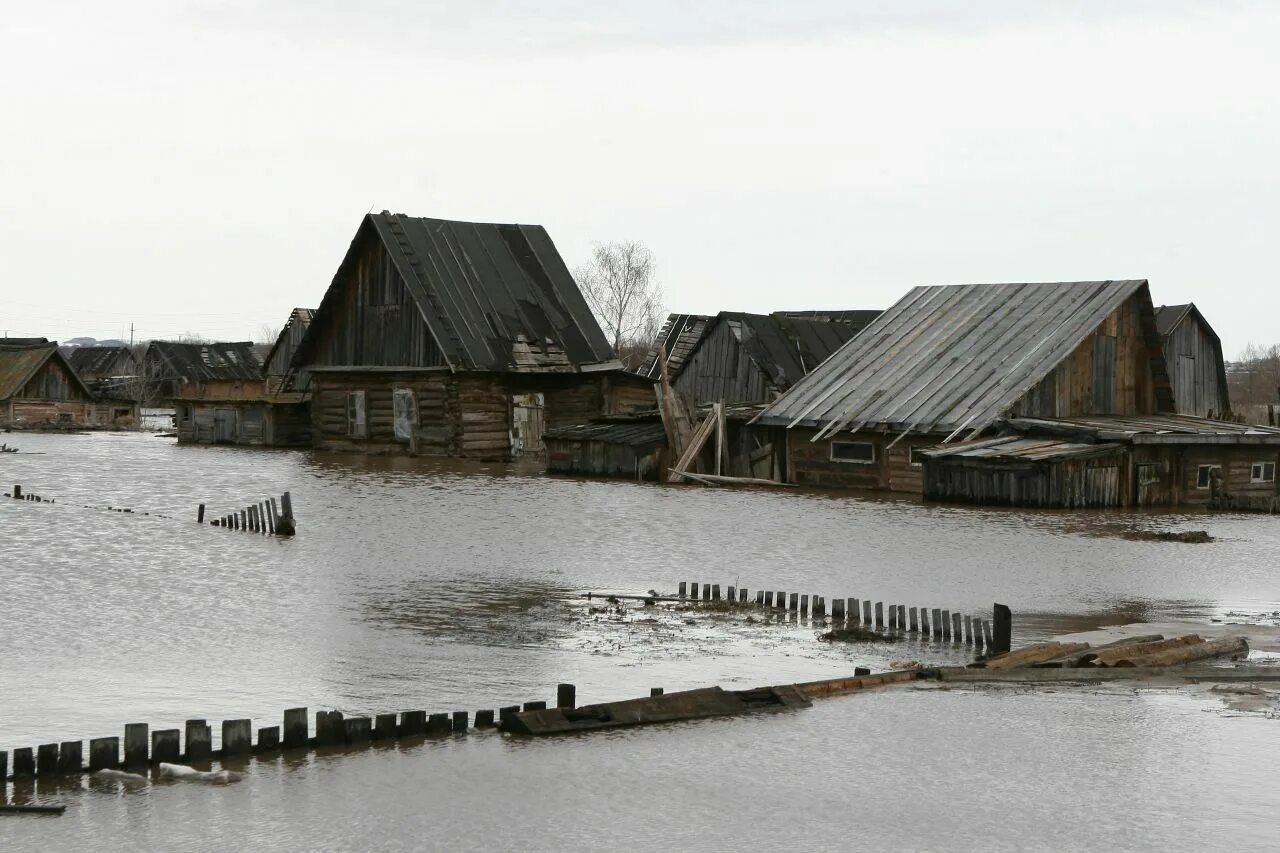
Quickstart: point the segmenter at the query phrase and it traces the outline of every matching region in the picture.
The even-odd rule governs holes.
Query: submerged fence
[[[228,529],[288,537],[297,534],[290,492],[286,491],[280,497],[278,506],[275,497],[260,501],[239,510],[211,519],[208,524]],[[5,493],[4,497],[31,502],[57,504],[57,500],[30,493],[24,493],[22,485],[14,485],[11,493]],[[168,515],[112,506],[81,505],[82,508],[169,519],[174,517]],[[197,509],[197,523],[204,524],[206,515],[206,504],[200,503]]]

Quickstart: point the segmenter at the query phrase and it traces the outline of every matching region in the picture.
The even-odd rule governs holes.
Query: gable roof
[[[826,320],[843,323],[853,327],[858,331],[864,328],[880,316],[882,310],[862,309],[851,310],[817,310],[783,311],[774,312],[775,315],[816,320]]]
[[[1073,351],[1105,318],[1138,291],[1149,294],[1146,280],[927,286],[913,289],[829,359],[761,413],[758,421],[771,425],[816,427],[827,433],[873,426],[894,431],[955,434],[962,430],[979,431],[991,425]],[[1158,352],[1158,338],[1148,342]],[[1153,319],[1148,336],[1155,336]]]
[[[661,375],[661,366],[659,358],[660,347],[665,347],[667,355],[667,369],[670,379],[674,380],[679,373],[687,359],[706,333],[710,322],[714,319],[714,315],[682,314],[671,313],[668,317],[640,368],[636,372],[640,375],[652,379],[659,379]]]
[[[374,237],[383,244],[450,369],[506,371],[600,364],[615,361],[615,354],[544,227],[533,225],[478,223],[414,217],[384,211],[366,216],[299,346],[294,362],[301,367],[317,337],[316,330],[329,312],[342,310],[340,297],[355,267],[363,241]]]
[[[788,389],[819,365],[856,335],[860,329],[852,324],[821,319],[810,319],[780,314],[763,315],[740,312],[721,312],[710,325],[711,330],[722,324],[726,324],[747,357],[753,361],[772,386],[780,390]],[[696,347],[686,360],[693,359]],[[702,340],[710,339],[710,331]]]
[[[68,361],[77,372],[84,373],[99,373],[115,369],[120,359],[134,360],[133,354],[128,347],[116,346],[86,346],[73,348],[68,355]]]
[[[178,379],[185,382],[198,383],[213,381],[261,381],[261,365],[255,353],[253,342],[182,343],[163,341],[152,341],[146,353],[146,359],[159,362],[161,372],[158,378],[162,380]]]
[[[0,399],[7,399],[17,394],[50,359],[57,359],[87,397],[93,398],[92,394],[73,367],[59,351],[55,343],[20,346],[9,346],[0,344]]]
[[[1157,331],[1162,338],[1170,334],[1193,307],[1190,303],[1181,305],[1159,306],[1155,308]]]
[[[310,325],[317,309],[294,308],[284,326],[262,362],[264,372],[269,370],[278,351],[290,340],[300,340]]]

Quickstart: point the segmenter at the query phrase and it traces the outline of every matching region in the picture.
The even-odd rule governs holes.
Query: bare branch
[[[577,268],[574,274],[587,301],[602,327],[615,353],[630,366],[632,361],[642,357],[656,337],[664,312],[661,288],[655,279],[653,254],[643,244],[635,241],[595,244],[590,262]],[[639,349],[639,355],[633,357],[632,352]]]

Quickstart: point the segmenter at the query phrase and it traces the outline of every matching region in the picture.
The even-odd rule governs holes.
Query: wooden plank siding
[[[911,462],[912,450],[936,446],[945,437],[940,435],[910,435],[889,446],[899,436],[876,432],[846,433],[815,442],[810,441],[817,431],[798,428],[785,431],[788,451],[787,482],[820,487],[882,490],[920,495],[923,487],[922,466]],[[874,447],[874,461],[868,463],[832,460],[832,442],[868,442]]]
[[[1203,324],[1198,312],[1189,312],[1166,337],[1164,347],[1178,413],[1212,418],[1222,417],[1230,411],[1220,345],[1216,337]]]
[[[93,399],[81,389],[80,385],[58,359],[49,359],[14,395],[15,399],[48,401],[87,402]]]
[[[773,398],[774,387],[752,359],[747,356],[730,322],[720,322],[715,324],[685,363],[674,383],[675,389],[699,403],[719,402],[747,402],[766,401]]]

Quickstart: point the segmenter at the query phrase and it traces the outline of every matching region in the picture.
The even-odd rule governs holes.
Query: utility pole
[[[132,349],[134,342],[134,325],[131,321],[130,330],[130,348]]]

